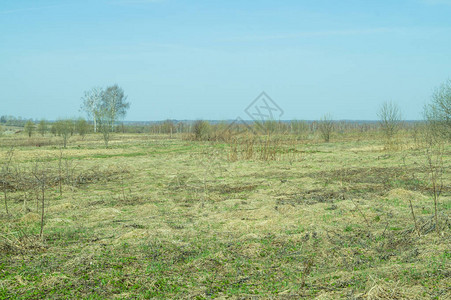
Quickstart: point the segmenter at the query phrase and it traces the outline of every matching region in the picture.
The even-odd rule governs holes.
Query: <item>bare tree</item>
[[[434,136],[439,138],[443,138],[446,140],[451,141],[451,78],[437,88],[433,94],[431,103],[425,106],[424,113],[426,121],[427,119],[428,126]]]
[[[329,142],[331,134],[334,128],[334,122],[333,124],[332,116],[329,114],[325,114],[320,120],[318,124],[318,129],[320,133],[321,136],[325,142]]]
[[[87,112],[88,117],[92,119],[94,124],[94,132],[97,132],[97,123],[100,117],[100,113],[104,91],[101,87],[95,87],[85,92],[82,98],[83,102],[80,110]]]
[[[425,168],[429,176],[429,182],[434,203],[434,213],[436,230],[439,231],[438,220],[438,202],[444,188],[443,175],[446,174],[446,166],[444,160],[446,154],[445,145],[449,140],[451,135],[448,131],[451,129],[449,126],[449,109],[448,112],[448,116],[446,116],[446,101],[448,101],[444,95],[445,86],[443,86],[434,94],[432,103],[426,106],[424,114],[426,119],[426,128],[423,132],[423,135],[425,147]]]
[[[400,129],[401,127],[401,115],[400,111],[398,107],[394,102],[389,101],[383,103],[379,110],[378,115],[380,122],[380,127],[386,139],[387,145],[391,145],[393,139]]]
[[[161,127],[161,132],[163,133],[170,134],[171,139],[173,134],[174,133],[176,132],[176,128],[174,122],[171,120],[167,120],[163,122],[160,127]]]

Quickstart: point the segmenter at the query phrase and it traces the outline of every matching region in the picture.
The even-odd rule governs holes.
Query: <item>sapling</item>
[[[2,182],[4,197],[4,199],[6,214],[9,215],[8,202],[8,193],[7,195],[8,185],[7,180],[10,174],[11,165],[14,154],[14,148],[11,148],[11,149],[7,151],[5,160],[1,169],[2,176],[3,178]]]
[[[39,166],[39,162],[36,162],[35,167],[33,170],[33,174],[35,178],[40,189],[41,195],[41,218],[40,235],[41,239],[43,236],[44,218],[45,212],[45,190],[47,186],[47,180],[48,182],[47,173],[44,167],[40,171]]]

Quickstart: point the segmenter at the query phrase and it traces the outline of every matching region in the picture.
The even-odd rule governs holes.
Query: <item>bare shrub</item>
[[[334,128],[334,124],[332,118],[333,117],[329,114],[327,114],[323,116],[318,123],[318,129],[322,138],[325,142],[329,142],[330,141],[331,133],[332,133]]]
[[[425,159],[426,157],[425,167],[429,176],[429,180],[431,187],[431,191],[434,203],[434,209],[435,223],[437,231],[439,230],[438,223],[438,203],[444,186],[443,179],[443,175],[445,172],[445,167],[443,159],[444,155],[444,146],[442,142],[437,144],[429,144],[425,151]]]
[[[449,141],[451,141],[451,79],[449,79],[435,90],[434,94],[433,94],[431,103],[425,106],[424,110],[424,114],[432,133],[435,137],[439,137]]]
[[[423,136],[425,147],[425,161],[424,166],[428,175],[431,192],[434,203],[434,208],[435,228],[439,231],[438,220],[438,202],[444,187],[443,178],[445,171],[445,165],[444,161],[445,151],[445,145],[451,138],[450,128],[451,106],[451,81],[448,81],[435,91],[432,102],[424,108],[424,115],[426,119],[426,127],[423,132]]]
[[[260,130],[263,131],[263,134],[270,136],[275,133],[276,133],[278,129],[278,125],[277,121],[271,120],[265,120],[267,121],[257,122],[256,121],[255,126],[259,126]]]
[[[304,121],[299,121],[295,120],[291,122],[290,121],[291,131],[291,132],[297,136],[301,139],[305,139],[307,138],[309,134],[310,128],[308,123]]]
[[[426,128],[425,124],[422,122],[415,122],[411,127],[411,134],[415,147],[419,148],[422,144],[422,137],[421,139],[422,134]]]
[[[81,118],[76,121],[75,126],[76,132],[82,137],[83,141],[86,135],[89,131],[90,126],[89,126],[88,122],[84,119]]]
[[[8,233],[0,233],[0,253],[17,254],[23,254],[33,252],[41,251],[45,250],[45,246],[43,245],[42,241],[39,237],[30,235],[25,232],[25,230],[16,224],[13,224]]]
[[[400,111],[398,107],[395,103],[391,102],[384,102],[380,108],[378,112],[378,116],[380,120],[379,124],[385,139],[385,143],[387,148],[392,148],[393,144],[393,140],[396,135],[399,131],[401,127],[401,115]]]
[[[229,147],[228,160],[233,162],[239,160],[251,160],[255,159],[265,161],[271,161],[278,160],[284,152],[282,142],[280,138],[276,136],[272,137],[268,135],[264,136],[250,135],[239,136],[241,137],[235,137],[228,143]]]
[[[5,210],[7,215],[9,215],[8,202],[8,191],[11,187],[8,183],[7,178],[9,178],[11,174],[11,169],[12,161],[14,154],[14,148],[11,148],[6,154],[6,156],[4,160],[0,171],[1,176],[2,188],[4,196]]]
[[[161,128],[161,133],[170,134],[168,135],[172,138],[174,133],[178,132],[177,131],[177,129],[173,121],[169,120],[167,120],[165,121],[159,125]]]
[[[200,120],[199,120],[194,123],[192,128],[192,132],[194,135],[195,140],[208,140],[210,136],[211,126],[209,122],[208,121]]]
[[[69,139],[73,134],[74,130],[74,123],[72,120],[68,119],[63,119],[65,120],[58,120],[53,126],[55,127],[57,135],[62,137],[63,141],[63,147],[65,148],[67,147],[67,143]]]
[[[40,233],[39,235],[42,239],[43,235],[44,222],[45,210],[45,192],[48,187],[49,168],[48,168],[46,159],[41,161],[36,161],[35,164],[34,168],[32,172],[36,180],[36,186],[39,187],[41,195],[41,214]],[[37,195],[37,199],[38,201],[38,197]]]

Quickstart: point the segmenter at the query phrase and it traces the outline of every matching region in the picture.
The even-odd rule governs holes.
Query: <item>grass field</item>
[[[3,162],[11,145],[16,145],[11,165],[16,170],[7,188],[9,215],[5,211],[2,195],[0,219],[0,299],[79,298],[94,299],[117,298],[242,298],[251,297],[293,299],[306,298],[329,299],[451,299],[451,246],[450,215],[451,205],[450,146],[446,146],[444,156],[443,190],[438,207],[438,227],[434,219],[434,203],[423,149],[407,144],[397,150],[385,151],[379,141],[354,139],[325,143],[306,141],[280,144],[280,153],[272,160],[230,158],[231,147],[225,143],[195,142],[160,135],[115,135],[106,150],[99,135],[88,135],[86,139],[72,138],[69,147],[61,153],[56,138],[37,138],[31,141],[27,137],[8,136],[0,137],[0,158]],[[48,183],[45,190],[45,222],[43,237],[39,237],[41,214],[39,186],[33,187],[32,169],[36,167],[36,160],[41,171],[47,173]],[[61,194],[54,178],[64,176]],[[416,231],[409,200],[412,204],[418,226]]]

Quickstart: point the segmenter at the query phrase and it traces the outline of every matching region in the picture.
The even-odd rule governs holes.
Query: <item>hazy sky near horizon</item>
[[[421,119],[422,106],[430,99],[433,89],[451,76],[451,0],[345,0],[227,1],[137,0],[59,1],[1,0],[0,8],[0,115],[53,119],[83,115],[79,111],[83,92],[91,87],[118,84],[123,88],[131,104],[126,120],[201,119],[247,119],[244,109],[264,90],[284,111],[283,119],[317,119],[327,112],[337,119],[373,120],[380,105],[386,100],[398,103],[405,119]]]

